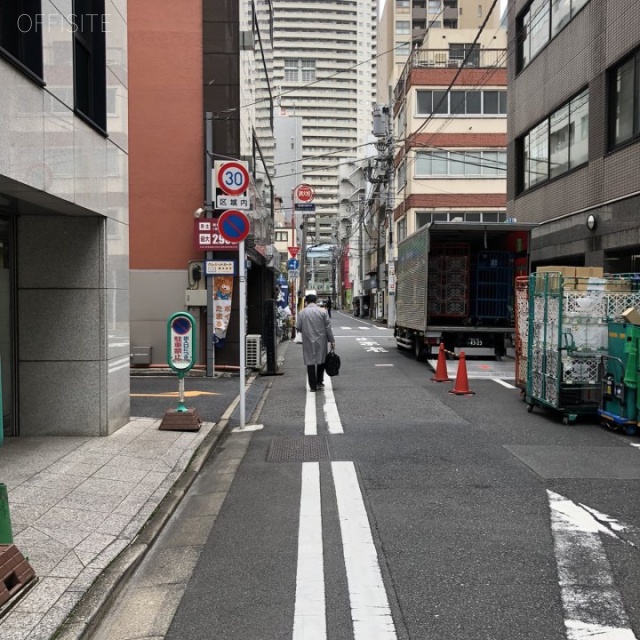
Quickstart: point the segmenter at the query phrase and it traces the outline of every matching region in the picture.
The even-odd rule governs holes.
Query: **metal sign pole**
[[[245,366],[245,343],[246,339],[245,335],[246,331],[245,321],[246,309],[246,270],[245,243],[243,239],[239,244],[238,248],[239,254],[238,260],[239,264],[239,283],[240,287],[239,296],[239,315],[240,365],[240,428],[244,430],[245,424],[245,377],[246,373]]]
[[[207,304],[206,321],[206,377],[215,377],[215,348],[213,339],[215,327],[213,296],[213,291],[214,275],[206,275]],[[213,165],[212,161],[213,145],[213,116],[212,112],[206,112],[206,127],[205,131],[206,143],[206,170],[205,175],[206,187],[205,216],[210,219],[213,218],[214,209],[213,204]],[[207,261],[213,258],[213,251],[207,251],[206,256]]]

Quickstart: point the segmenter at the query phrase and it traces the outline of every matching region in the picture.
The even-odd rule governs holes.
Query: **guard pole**
[[[245,242],[243,239],[238,246],[239,280],[239,337],[240,343],[239,347],[240,392],[240,427],[242,430],[245,426],[245,383],[246,372],[245,368],[246,330],[246,269],[245,246]]]

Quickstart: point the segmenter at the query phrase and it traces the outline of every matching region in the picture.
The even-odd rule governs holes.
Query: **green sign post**
[[[9,509],[8,494],[6,484],[0,483],[0,544],[13,544],[12,529]],[[0,448],[3,444],[4,435],[3,430],[3,415],[2,392],[2,364],[0,359]]]
[[[171,315],[167,322],[167,358],[168,364],[177,374],[179,381],[179,404],[176,411],[181,412],[187,412],[188,410],[184,403],[184,375],[194,366],[196,359],[196,325],[194,317],[186,312],[178,312]]]

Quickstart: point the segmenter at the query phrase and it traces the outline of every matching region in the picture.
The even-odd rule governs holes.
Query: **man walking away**
[[[326,357],[329,343],[335,348],[335,343],[329,316],[324,310],[317,306],[317,296],[311,293],[305,297],[306,307],[298,313],[296,323],[296,330],[302,334],[303,355],[304,363],[307,368],[309,386],[312,392],[325,387],[323,383]]]
[[[329,297],[327,298],[326,307],[329,318],[333,317],[331,316],[332,302],[331,297]]]

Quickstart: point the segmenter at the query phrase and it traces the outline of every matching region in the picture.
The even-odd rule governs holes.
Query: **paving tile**
[[[88,566],[88,568],[95,569],[100,571],[105,568],[127,547],[131,544],[131,539],[115,539],[111,544],[95,557]]]
[[[76,578],[68,588],[68,592],[79,592],[82,594],[87,591],[100,574],[103,568],[95,567],[84,567],[81,573]]]
[[[31,632],[41,620],[43,617],[43,613],[20,613],[13,610],[7,617],[0,621],[0,637],[3,640],[26,640]]]
[[[43,527],[35,524],[33,527],[53,540],[62,544],[68,549],[72,549],[80,544],[90,535],[89,531],[74,528],[52,527]]]
[[[48,488],[33,486],[27,486],[24,484],[19,487],[10,493],[9,497],[10,509],[12,505],[34,505],[51,507],[56,504],[70,492],[66,489],[60,488]]]
[[[124,482],[116,480],[100,478],[94,476],[85,480],[82,484],[77,487],[77,493],[83,493],[90,494],[94,496],[108,496],[112,497],[117,496],[123,498],[130,494],[136,487],[138,483],[132,482]]]
[[[33,527],[28,527],[19,534],[14,536],[14,541],[22,553],[29,558],[30,563],[38,576],[43,576],[48,575],[51,570],[60,563],[70,550],[63,545]]]
[[[55,605],[56,603],[72,583],[72,579],[68,578],[60,578],[44,577],[39,579],[38,583],[31,589],[27,597],[23,599],[15,606],[14,611],[21,613],[36,613],[40,612],[41,615]]]
[[[150,471],[154,469],[155,461],[146,459],[137,459],[128,455],[118,455],[111,460],[108,464],[103,467],[104,469],[111,468],[134,468],[143,471]]]
[[[94,511],[88,511],[84,509],[74,509],[56,506],[50,509],[40,517],[35,520],[34,524],[38,527],[59,527],[64,528],[69,527],[73,527],[83,531],[94,531],[105,521],[106,514]]]
[[[67,554],[62,559],[50,572],[50,576],[55,577],[63,577],[75,579],[84,569],[84,565],[80,561],[77,556],[72,550]]]
[[[118,505],[122,502],[121,496],[96,496],[89,493],[75,491],[60,500],[58,506],[72,509],[76,509],[109,513],[115,510]]]
[[[77,487],[82,481],[82,477],[58,473],[52,473],[49,469],[36,474],[27,480],[24,484],[24,486],[34,486],[55,489],[60,489],[70,491]]]
[[[92,477],[97,478],[127,482],[140,482],[150,471],[130,466],[118,466],[110,464],[107,464],[97,471]]]
[[[117,536],[121,534],[125,528],[131,521],[131,516],[129,515],[111,513],[96,530],[97,532]]]
[[[89,463],[77,461],[61,461],[50,467],[50,471],[57,473],[80,476],[86,478],[91,476],[105,464],[103,463]]]
[[[83,552],[92,552],[96,554],[100,553],[115,540],[115,536],[94,532],[82,541],[74,550],[76,553]]]

